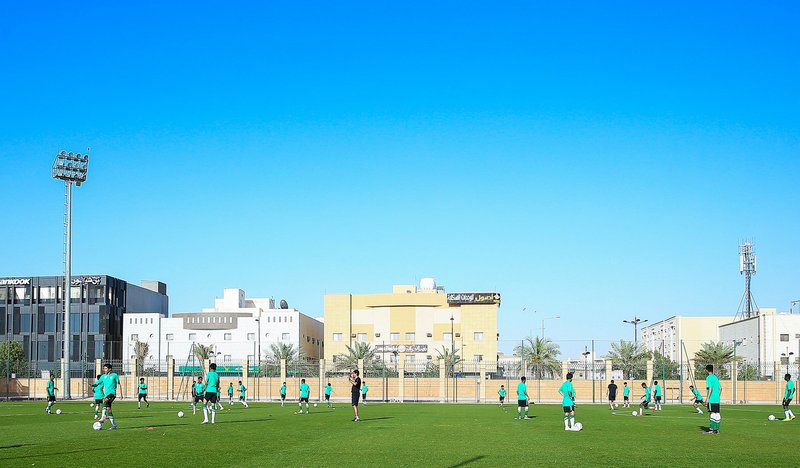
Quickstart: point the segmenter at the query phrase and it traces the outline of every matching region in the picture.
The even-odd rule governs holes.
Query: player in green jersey
[[[630,408],[630,388],[627,383],[628,382],[624,382],[623,393],[623,407],[626,408]]]
[[[219,398],[220,380],[218,373],[216,371],[216,363],[211,363],[205,378],[206,384],[203,409],[204,417],[202,424],[206,424],[209,422],[208,417],[208,413],[211,412],[211,424],[215,424],[216,410],[216,404]]]
[[[498,391],[499,399],[500,403],[500,407],[504,407],[504,402],[506,395],[506,390],[503,384],[500,388]]]
[[[642,401],[640,402],[639,411],[639,416],[643,416],[643,410],[648,409],[651,402],[651,389],[646,386],[648,385],[644,382],[642,382],[641,386],[643,389],[644,393],[642,397]]]
[[[137,409],[141,409],[141,402],[143,399],[146,404],[146,407],[149,408],[149,403],[147,400],[147,389],[148,387],[146,383],[144,378],[140,378],[140,382],[138,386]]]
[[[324,394],[327,407],[331,407],[332,405],[330,400],[333,389],[331,384],[329,381],[325,388]]]
[[[714,373],[714,366],[709,364],[705,367],[708,374],[706,380],[707,392],[706,399],[708,406],[710,418],[709,430],[704,433],[708,434],[719,434],[720,430],[721,417],[720,412],[721,390],[721,385],[719,379]]]
[[[245,408],[249,408],[249,406],[246,400],[246,388],[242,383],[242,381],[239,381],[239,388],[240,398],[239,396],[240,401],[243,405]]]
[[[283,407],[285,403],[287,393],[287,389],[286,382],[283,382],[281,387],[280,388],[281,407]]]
[[[661,403],[662,397],[662,392],[661,387],[658,383],[658,381],[654,381],[653,390],[655,402],[654,403],[654,407],[653,411],[661,411],[662,409]]]
[[[703,414],[701,407],[704,406],[703,398],[700,393],[694,386],[690,385],[690,389],[692,392],[694,400],[693,407],[699,414]]]
[[[122,392],[122,388],[119,377],[112,369],[112,365],[110,363],[106,363],[103,367],[105,374],[103,378],[103,390],[104,394],[103,403],[104,405],[101,417],[99,421],[102,425],[107,418],[112,424],[111,429],[117,429],[112,410],[112,405],[119,390],[120,398],[123,398]]]
[[[194,396],[194,400],[192,404],[193,412],[193,416],[196,412],[198,402],[202,404],[204,394],[205,390],[205,386],[203,382],[203,378],[201,375],[194,384],[193,382],[193,387],[192,392]]]
[[[299,388],[300,392],[300,400],[298,404],[299,408],[298,414],[303,414],[302,405],[305,401],[306,409],[306,413],[309,414],[309,404],[310,386],[306,383],[305,379],[301,379],[301,383]]]
[[[48,404],[46,408],[46,413],[51,415],[51,407],[55,404],[56,400],[55,392],[59,389],[56,387],[54,382],[55,378],[54,374],[50,374],[48,382],[46,387]]]
[[[229,403],[232,407],[234,404],[233,398],[234,392],[234,387],[232,382],[230,382],[227,391],[227,393],[229,397]],[[239,383],[241,384],[241,380]]]
[[[527,394],[527,390],[526,377],[522,376],[520,381],[517,386],[518,404],[518,409],[517,407],[518,414],[517,419],[527,419],[531,419],[528,414],[528,403],[529,399]],[[524,418],[523,418],[522,413],[524,408]]]
[[[573,430],[575,423],[575,391],[572,383],[573,375],[572,373],[567,373],[565,382],[559,387],[559,392],[562,396],[562,408],[564,412],[564,425],[566,431]]]
[[[96,379],[91,385],[93,390],[94,396],[94,406],[95,410],[94,419],[97,420],[102,406],[103,398],[103,376],[100,374],[98,374]]]
[[[368,387],[365,381],[362,381],[362,385],[361,389],[362,393],[362,403],[367,406],[367,397]]]
[[[795,391],[795,385],[791,378],[791,374],[787,373],[784,377],[786,384],[785,391],[782,404],[785,415],[785,419],[782,421],[789,421],[795,419],[793,412],[788,408],[793,398]]]

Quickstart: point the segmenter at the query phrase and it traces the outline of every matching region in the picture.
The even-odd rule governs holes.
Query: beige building
[[[457,354],[467,361],[497,362],[497,323],[500,295],[496,293],[446,293],[443,288],[437,287],[433,278],[424,278],[419,287],[412,285],[395,285],[391,293],[373,294],[325,294],[324,299],[324,354],[326,359],[335,361],[337,355],[348,355],[347,347],[357,342],[369,343],[385,361],[392,362],[396,359],[401,359],[408,365],[423,364],[428,360],[436,360],[443,349],[449,350],[454,346]]]
[[[645,350],[664,354],[674,361],[680,362],[681,342],[686,350],[686,354],[691,360],[704,342],[719,342],[719,327],[734,320],[734,316],[708,316],[696,317],[674,316],[641,328],[641,341]]]

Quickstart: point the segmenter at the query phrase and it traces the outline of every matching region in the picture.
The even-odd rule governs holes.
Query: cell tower
[[[758,308],[752,296],[751,289],[751,277],[756,274],[757,264],[757,258],[755,254],[753,243],[748,240],[739,245],[739,253],[740,259],[739,264],[740,274],[744,275],[745,279],[745,287],[744,294],[740,302],[736,317],[736,320],[741,320],[753,317],[758,314]]]

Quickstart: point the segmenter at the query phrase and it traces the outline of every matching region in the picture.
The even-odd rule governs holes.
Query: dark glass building
[[[73,369],[80,369],[80,363],[90,363],[96,359],[113,360],[123,359],[122,349],[123,333],[122,317],[124,313],[147,312],[157,312],[168,316],[168,298],[165,284],[157,281],[143,281],[140,287],[111,276],[98,275],[94,276],[73,276],[72,281],[70,307],[70,330],[72,337],[70,355]],[[21,343],[26,357],[35,367],[47,367],[47,363],[61,362],[63,346],[63,276],[41,276],[37,277],[14,277],[0,278],[0,341],[14,340]]]

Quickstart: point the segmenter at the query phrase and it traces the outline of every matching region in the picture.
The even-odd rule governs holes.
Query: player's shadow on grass
[[[710,430],[711,429],[707,426],[703,426],[701,425],[697,427],[703,432],[706,432]]]
[[[63,456],[63,455],[80,453],[98,451],[105,451],[109,449],[106,447],[97,447],[95,448],[91,448],[75,450],[67,451],[61,451],[54,453],[44,454],[40,453],[36,454],[31,454],[5,458],[5,460],[9,460],[29,458],[44,457],[55,455]]]
[[[215,424],[230,424],[249,423],[262,422],[275,420],[272,418],[262,418],[260,419],[240,420],[236,420],[232,421],[228,420],[223,421],[219,421]]]
[[[33,445],[34,444],[16,444],[12,445],[0,446],[0,449],[5,449],[16,448]]]
[[[361,418],[360,421],[373,421],[382,420],[393,419],[393,417],[387,416],[383,416],[385,417],[366,418]]]
[[[465,466],[471,463],[477,462],[478,461],[486,457],[485,455],[481,455],[463,461],[459,463],[452,465],[450,465],[450,468],[455,468]]]
[[[150,425],[132,426],[128,426],[122,427],[116,430],[131,430],[136,429],[147,428],[151,427],[155,429],[166,427],[173,427],[180,426],[189,427],[193,425],[189,424],[159,424],[157,425]]]

